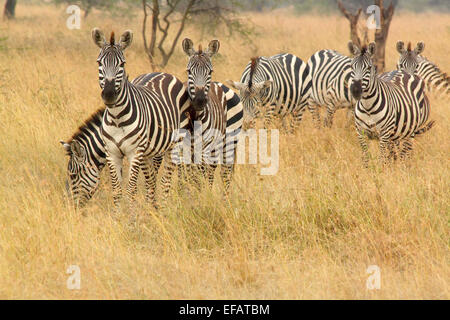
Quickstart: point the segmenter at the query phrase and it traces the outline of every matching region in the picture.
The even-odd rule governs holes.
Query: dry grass
[[[80,123],[102,104],[98,85],[96,61],[98,50],[91,41],[90,30],[95,26],[121,33],[124,29],[140,30],[140,19],[112,19],[95,13],[82,23],[82,30],[71,31],[66,28],[64,8],[42,7],[25,7],[18,5],[16,21],[1,25],[2,34],[7,34],[7,49],[0,52],[1,85],[0,104],[0,177],[0,298],[44,298],[48,299],[123,298],[151,299],[180,298],[272,298],[276,299],[331,298],[356,299],[391,298],[449,298],[449,245],[450,179],[449,164],[450,104],[448,99],[431,98],[436,127],[417,142],[414,159],[405,165],[399,164],[382,170],[376,161],[376,144],[371,145],[373,158],[370,169],[362,170],[361,153],[353,131],[344,127],[345,116],[339,111],[334,129],[321,131],[314,130],[308,114],[296,135],[280,135],[280,169],[277,175],[269,177],[258,176],[258,166],[238,166],[229,204],[224,203],[219,188],[199,193],[191,189],[190,199],[173,191],[168,210],[158,213],[145,206],[140,191],[141,215],[145,219],[137,230],[130,231],[124,223],[116,223],[110,216],[112,201],[108,178],[104,171],[101,189],[83,212],[74,212],[63,193],[67,159],[57,140],[69,138]],[[293,16],[277,13],[252,15],[260,33],[256,49],[238,40],[222,39],[221,54],[214,62],[216,80],[238,79],[250,56],[255,54],[268,55],[288,51],[306,60],[315,51],[324,48],[335,48],[345,53],[348,34],[348,23],[341,17]],[[396,61],[395,40],[425,40],[427,57],[449,72],[450,19],[448,15],[424,14],[420,15],[396,15],[393,20],[387,50],[387,67],[392,70]],[[126,53],[130,77],[149,71],[140,34],[136,34],[134,43]],[[366,268],[373,263],[381,267],[381,290],[366,290]],[[79,291],[66,289],[67,267],[74,264],[81,267],[82,287]],[[185,59],[180,46],[166,71],[185,79]],[[196,30],[187,30],[183,35],[198,40]]]

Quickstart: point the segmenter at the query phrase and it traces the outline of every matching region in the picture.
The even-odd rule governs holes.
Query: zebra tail
[[[428,131],[434,126],[435,122],[435,120],[431,120],[425,125],[416,131],[414,133],[414,137],[415,137],[424,133]]]

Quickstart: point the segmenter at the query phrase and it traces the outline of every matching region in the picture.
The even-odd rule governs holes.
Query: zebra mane
[[[94,113],[86,120],[84,122],[73,135],[69,141],[66,143],[71,143],[72,141],[85,134],[88,133],[89,129],[91,129],[94,127],[98,127],[101,125],[104,112],[105,112],[106,106],[105,108],[104,106],[100,108]]]
[[[249,77],[248,87],[250,90],[253,84],[253,78],[254,72],[257,66],[259,59],[259,57],[252,57],[251,59],[251,63]]]
[[[367,46],[365,43],[361,48],[361,55],[364,55],[367,51]]]
[[[411,46],[411,42],[408,42],[407,50],[408,52],[412,51]]]
[[[110,37],[110,45],[114,45],[115,43],[115,36],[114,31],[112,31]]]
[[[201,44],[199,44],[198,54],[202,54],[203,53]]]

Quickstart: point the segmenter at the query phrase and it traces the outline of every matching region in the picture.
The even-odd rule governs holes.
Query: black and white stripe
[[[280,54],[270,57],[254,57],[246,66],[239,82],[230,81],[226,82],[239,91],[239,95],[244,107],[244,120],[245,126],[251,125],[260,112],[259,105],[266,109],[265,118],[266,124],[271,121],[275,113],[283,118],[289,114],[294,115],[295,125],[300,122],[305,109],[308,104],[308,98],[311,85],[308,65],[295,55],[289,54]]]
[[[378,76],[372,58],[375,52],[375,43],[371,43],[368,47],[359,48],[350,41],[349,48],[354,57],[351,64],[352,70],[352,79],[351,90],[352,94],[357,101],[355,109],[355,122],[359,139],[364,155],[363,160],[366,167],[369,157],[367,143],[365,136],[367,132],[375,133],[380,139],[380,156],[384,163],[393,155],[394,145],[403,142],[400,158],[405,158],[412,149],[412,139],[415,135],[420,134],[430,129],[433,122],[426,123],[429,117],[430,107],[424,88],[424,82],[418,77],[403,71],[395,71]]]
[[[351,79],[351,58],[341,54],[333,50],[320,50],[312,55],[307,62],[309,69],[311,80],[311,91],[308,106],[317,125],[320,126],[320,115],[317,107],[326,107],[327,113],[324,122],[325,126],[331,127],[335,111],[340,108],[348,108],[348,116],[353,118],[353,109],[356,102],[352,96],[349,88]]]
[[[102,32],[97,29],[93,29],[93,40],[101,49],[98,59],[99,67],[99,79],[102,90],[102,98],[107,107],[103,117],[101,132],[105,145],[107,163],[109,168],[114,194],[114,203],[118,206],[122,193],[121,185],[122,179],[122,162],[124,157],[128,158],[130,165],[127,192],[128,197],[133,200],[137,190],[137,181],[140,168],[145,160],[157,157],[166,157],[165,168],[167,175],[163,175],[162,187],[164,196],[169,191],[171,174],[174,167],[170,152],[175,143],[173,136],[183,126],[182,121],[183,107],[188,105],[188,99],[183,84],[174,76],[167,74],[161,74],[154,77],[150,75],[142,75],[132,83],[128,81],[124,67],[125,61],[122,51],[129,46],[132,40],[132,31],[125,31],[116,45],[113,33],[108,44]]]
[[[187,88],[191,101],[191,107],[189,111],[190,127],[192,140],[190,144],[192,152],[191,162],[197,163],[212,186],[215,169],[220,163],[222,180],[227,191],[233,174],[236,148],[242,124],[243,108],[236,94],[220,83],[210,81],[213,70],[211,58],[218,51],[220,44],[217,39],[210,42],[207,50],[203,51],[201,47],[195,52],[192,40],[185,38],[182,43],[183,49],[189,57],[187,68],[188,77]],[[193,165],[188,167],[192,169]]]

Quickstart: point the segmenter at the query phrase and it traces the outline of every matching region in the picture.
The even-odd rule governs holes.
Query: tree
[[[5,4],[4,11],[4,18],[7,19],[14,19],[15,17],[15,9],[17,2],[17,0],[7,0]]]
[[[398,1],[396,0],[391,0],[389,5],[386,9],[384,0],[375,0],[375,5],[379,6],[379,25],[375,30],[374,38],[376,43],[376,50],[374,62],[377,67],[378,72],[384,72],[385,66],[385,47],[390,25],[394,12],[395,7]],[[358,25],[359,20],[361,16],[362,8],[360,7],[357,9],[356,14],[351,13],[343,4],[341,0],[337,0],[338,7],[341,12],[350,22],[350,37],[353,42],[359,46],[366,45],[368,44],[368,30],[365,21],[362,29],[363,37],[362,41],[358,33],[358,28],[361,29]],[[355,1],[350,1],[351,5],[355,6]]]
[[[225,25],[228,29],[229,36],[235,31],[248,39],[250,32],[248,28],[242,24],[240,20],[236,15],[235,9],[238,5],[238,0],[168,0],[163,2],[162,0],[142,0],[142,6],[144,13],[142,29],[142,33],[145,51],[148,57],[153,70],[165,67],[173,54],[182,33],[188,23],[200,22],[197,24],[202,27],[203,32],[213,33],[216,28],[220,25]],[[150,40],[147,39],[147,20],[150,15],[151,17]],[[156,49],[161,56],[159,64],[156,60]],[[174,37],[168,37],[171,30],[174,30]]]

